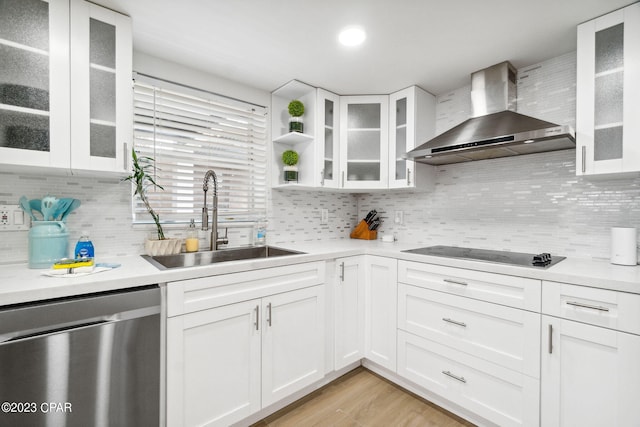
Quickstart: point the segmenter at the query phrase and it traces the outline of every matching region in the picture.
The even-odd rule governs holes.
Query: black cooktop
[[[425,255],[451,258],[472,260],[521,266],[540,268],[547,268],[565,259],[565,257],[557,256],[552,256],[548,253],[534,254],[514,252],[447,246],[430,246],[426,247],[401,251],[404,252]]]

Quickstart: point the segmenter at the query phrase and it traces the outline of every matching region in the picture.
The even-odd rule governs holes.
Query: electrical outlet
[[[321,219],[320,224],[322,225],[326,225],[328,224],[329,214],[328,209],[323,209],[325,208],[321,209]]]
[[[29,230],[29,222],[26,217],[24,212],[19,205],[0,205],[0,231],[12,231]]]
[[[404,215],[402,210],[397,210],[399,211],[395,211],[394,222],[394,223],[399,225],[403,225],[404,221]]]

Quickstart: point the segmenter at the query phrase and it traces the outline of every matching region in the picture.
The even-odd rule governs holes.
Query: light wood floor
[[[385,379],[364,368],[360,367],[322,388],[257,423],[252,427],[289,427],[342,427],[346,426],[363,427],[389,427],[404,426],[427,427],[457,427],[474,425],[389,382]]]

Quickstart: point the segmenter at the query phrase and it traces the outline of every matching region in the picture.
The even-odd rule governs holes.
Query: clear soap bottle
[[[198,234],[195,223],[194,219],[191,220],[187,234],[187,237],[185,243],[186,252],[197,252],[199,249],[199,243]]]
[[[266,220],[261,219],[256,222],[255,226],[254,235],[255,237],[254,244],[258,246],[262,246],[266,244],[266,233],[267,229]]]

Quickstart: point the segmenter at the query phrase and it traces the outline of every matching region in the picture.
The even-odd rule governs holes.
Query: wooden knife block
[[[377,230],[372,231],[368,229],[368,224],[363,220],[361,220],[354,230],[351,232],[350,237],[354,239],[375,240],[377,239]]]

